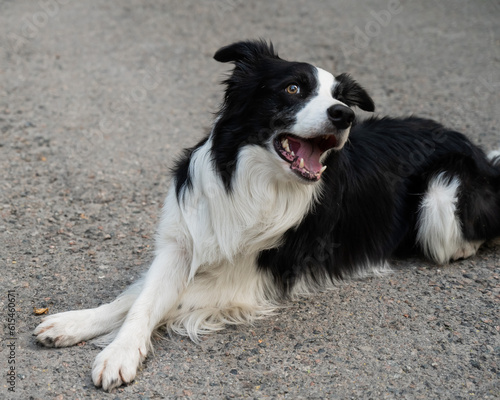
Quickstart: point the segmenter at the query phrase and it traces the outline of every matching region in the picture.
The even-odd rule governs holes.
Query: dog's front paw
[[[106,391],[110,391],[115,388],[133,381],[136,375],[137,369],[145,358],[147,351],[145,346],[137,346],[113,342],[100,353],[95,359],[92,372],[92,378],[96,387],[101,387]]]
[[[39,325],[35,328],[34,334],[39,342],[48,347],[63,347],[73,345],[87,339],[85,332],[89,316],[87,310],[82,310],[80,311],[71,311],[52,315],[45,317]]]

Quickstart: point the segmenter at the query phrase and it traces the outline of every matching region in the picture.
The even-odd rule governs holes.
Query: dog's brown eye
[[[285,89],[288,94],[296,94],[300,93],[300,87],[298,85],[294,84],[291,84],[287,86],[286,89]]]

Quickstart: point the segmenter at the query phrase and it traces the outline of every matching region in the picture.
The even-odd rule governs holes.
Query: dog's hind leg
[[[464,237],[463,226],[458,210],[459,194],[461,187],[461,180],[457,177],[449,177],[444,173],[440,173],[430,180],[427,191],[422,200],[419,212],[417,228],[417,241],[426,256],[441,264],[445,264],[452,260],[467,258],[475,255],[480,246],[484,243],[485,239],[468,240]]]
[[[49,347],[61,347],[70,346],[83,341],[99,337],[106,334],[106,340],[111,340],[114,332],[116,332],[123,322],[127,313],[140,292],[142,285],[142,279],[124,291],[118,298],[112,302],[93,309],[78,310],[59,313],[45,317],[37,327],[34,332],[39,342]],[[100,344],[104,343],[101,339]]]
[[[432,179],[429,183],[427,191],[422,200],[419,212],[417,231],[417,241],[421,247],[425,255],[440,264],[446,263],[453,258],[463,243],[461,228],[457,214],[458,190],[461,183],[457,177],[450,179],[443,172]]]
[[[430,179],[425,193],[421,201],[417,224],[417,242],[427,256],[440,264],[474,255],[484,242],[500,236],[500,150],[489,154],[486,160],[479,158],[472,160],[468,158],[457,159],[455,165],[455,172],[440,172]],[[475,157],[485,157],[478,154]]]

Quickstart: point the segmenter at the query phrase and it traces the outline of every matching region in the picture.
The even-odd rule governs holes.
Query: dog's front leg
[[[176,302],[179,296],[185,287],[187,279],[190,260],[185,250],[175,243],[165,244],[162,248],[161,248],[146,275],[142,290],[129,311],[122,326],[113,342],[106,347],[97,357],[93,366],[92,376],[94,384],[108,391],[125,383],[129,383],[135,378],[137,369],[146,356],[150,346],[150,340],[153,330],[159,325]]]

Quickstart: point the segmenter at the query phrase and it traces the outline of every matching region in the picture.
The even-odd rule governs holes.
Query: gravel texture
[[[5,0],[0,3],[0,267],[2,335],[0,399],[156,399],[165,398],[492,399],[500,397],[500,247],[489,244],[476,257],[439,268],[419,259],[393,261],[395,273],[387,276],[344,282],[332,291],[289,302],[273,317],[213,334],[197,346],[179,335],[156,342],[156,353],[148,358],[134,383],[107,394],[95,388],[90,379],[91,364],[99,349],[88,343],[65,349],[45,349],[36,344],[31,332],[41,319],[32,308],[48,307],[50,313],[97,306],[111,300],[146,269],[153,256],[153,238],[169,180],[169,168],[181,148],[194,144],[207,128],[222,96],[220,81],[229,67],[213,62],[212,55],[221,46],[242,38],[271,38],[284,58],[308,61],[335,73],[349,72],[371,91],[380,115],[420,115],[433,118],[467,134],[487,150],[500,148],[500,4],[496,1],[283,1],[254,2],[235,0],[141,2],[137,1]],[[11,361],[15,360],[15,393],[8,391]],[[9,313],[9,300],[16,305]]]

